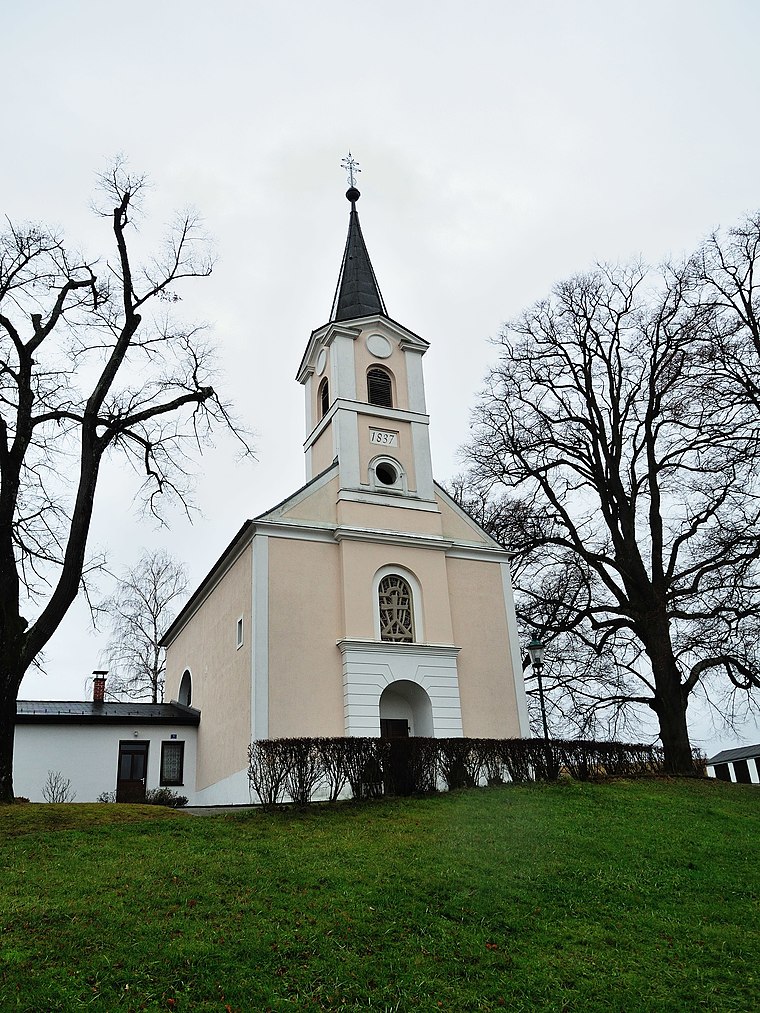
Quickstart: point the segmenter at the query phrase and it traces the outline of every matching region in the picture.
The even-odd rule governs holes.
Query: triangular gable
[[[429,342],[393,319],[381,314],[375,314],[365,317],[343,322],[334,321],[314,330],[311,334],[296,375],[297,382],[305,383],[309,375],[313,373],[319,349],[330,344],[335,334],[343,334],[355,339],[359,337],[363,329],[374,327],[385,330],[397,340],[402,349],[417,349],[422,355],[429,347]]]
[[[490,548],[504,549],[503,547],[484,530],[451,496],[442,486],[435,482],[434,486],[437,501],[441,510],[443,536],[455,542],[470,542]]]
[[[337,522],[337,480],[338,466],[336,460],[330,466],[290,496],[272,508],[256,517],[253,523],[267,521],[306,521],[334,526]]]

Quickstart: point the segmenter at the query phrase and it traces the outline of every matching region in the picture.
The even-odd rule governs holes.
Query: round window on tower
[[[399,476],[397,470],[390,462],[384,461],[377,463],[375,473],[379,482],[387,486],[393,486],[397,484]]]
[[[407,476],[401,464],[395,459],[385,455],[373,458],[369,463],[368,472],[368,481],[370,486],[375,492],[384,493],[408,493]]]

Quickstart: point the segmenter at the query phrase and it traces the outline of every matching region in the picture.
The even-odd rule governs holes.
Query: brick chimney
[[[107,672],[107,670],[97,670],[93,672],[93,703],[104,703],[105,697],[105,687]]]

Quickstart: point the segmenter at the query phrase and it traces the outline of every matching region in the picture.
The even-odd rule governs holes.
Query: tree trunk
[[[686,702],[678,708],[657,709],[661,739],[664,751],[666,773],[689,776],[693,776],[698,773],[693,757],[686,721]]]
[[[671,651],[669,637],[666,637],[666,649],[659,651],[649,651],[652,664],[655,686],[655,697],[652,706],[658,718],[660,734],[664,752],[665,767],[666,773],[693,777],[698,773],[693,757],[688,731],[686,716],[688,704],[688,694],[684,692],[679,670]]]
[[[17,690],[15,690],[16,680],[9,674],[7,678],[3,675],[1,684],[3,688],[0,692],[0,804],[10,803],[14,801],[13,770],[14,742],[16,717],[16,702]]]
[[[27,623],[18,613],[17,584],[14,585],[15,569],[9,573],[7,568],[0,583],[0,804],[11,803],[14,798],[13,772],[14,741],[16,718],[16,703],[20,686],[25,670],[23,659],[23,642]]]

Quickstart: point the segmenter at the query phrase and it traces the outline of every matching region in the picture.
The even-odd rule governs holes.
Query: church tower
[[[329,322],[312,333],[296,378],[306,387],[306,481],[338,462],[341,500],[414,508],[435,507],[422,363],[428,342],[389,318],[364,240],[356,208],[361,193],[352,185],[345,194],[351,206],[348,233]]]

